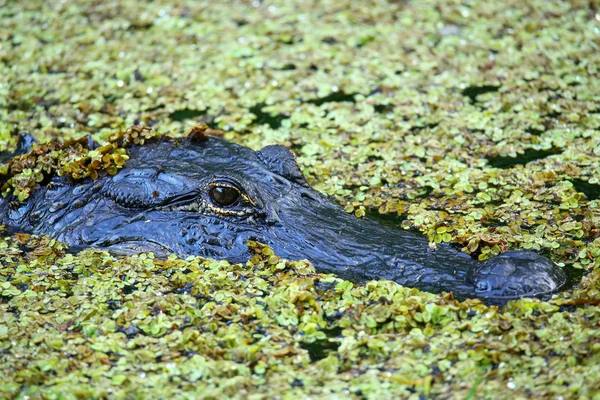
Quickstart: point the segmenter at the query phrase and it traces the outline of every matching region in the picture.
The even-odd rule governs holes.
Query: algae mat
[[[483,260],[510,248],[530,248],[545,252],[556,262],[584,275],[580,284],[546,302],[524,299],[501,308],[421,292],[384,281],[355,284],[317,273],[306,262],[281,260],[268,248],[251,243],[254,256],[245,266],[195,258],[154,260],[151,254],[119,259],[93,249],[73,256],[54,240],[23,235],[2,237],[0,247],[0,398],[304,398],[600,398],[600,199],[600,14],[598,1],[374,1],[222,2],[0,1],[0,149],[13,149],[18,131],[27,131],[39,138],[78,138],[91,133],[100,142],[136,123],[178,136],[200,121],[225,132],[226,139],[255,148],[276,142],[292,147],[309,182],[357,215],[380,212],[388,222],[422,231],[434,243],[450,241]]]

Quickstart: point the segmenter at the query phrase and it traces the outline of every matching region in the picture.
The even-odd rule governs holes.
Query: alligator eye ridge
[[[218,205],[225,207],[233,206],[237,203],[241,195],[240,191],[236,188],[231,186],[215,186],[210,189],[209,193],[210,199]]]

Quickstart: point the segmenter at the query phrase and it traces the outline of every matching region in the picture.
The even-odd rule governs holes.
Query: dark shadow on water
[[[315,362],[327,357],[329,353],[337,351],[340,345],[339,343],[330,341],[329,338],[335,338],[340,336],[343,329],[339,327],[337,327],[330,329],[326,329],[322,330],[327,334],[327,339],[323,340],[319,340],[311,343],[301,343],[300,347],[308,351],[311,363]]]
[[[463,89],[462,94],[467,97],[471,99],[471,101],[475,102],[477,101],[476,97],[480,95],[492,92],[497,92],[501,86],[489,85],[484,85],[482,86],[471,86]]]
[[[386,105],[377,104],[373,106],[375,112],[380,114],[384,113],[388,113],[393,112],[394,108],[394,106],[389,104],[387,105]]]
[[[206,115],[206,111],[202,111],[191,109],[181,109],[183,110],[178,110],[173,112],[168,116],[174,121],[181,121],[189,119],[193,119],[198,117],[202,117]]]
[[[402,229],[401,225],[407,218],[407,214],[399,215],[395,212],[388,213],[384,214],[379,213],[377,209],[371,208],[367,208],[365,211],[365,215],[367,218],[377,222],[381,225],[389,228],[396,229]]]
[[[256,117],[252,124],[255,125],[260,125],[267,124],[270,128],[274,129],[278,129],[282,125],[282,121],[289,118],[289,117],[283,114],[277,114],[273,115],[262,111],[263,107],[265,107],[265,103],[261,103],[249,108],[249,111],[255,115]]]
[[[588,200],[596,200],[600,198],[600,185],[595,184],[591,184],[588,182],[578,179],[570,180],[576,191],[584,193]]]
[[[542,159],[552,155],[560,154],[562,151],[559,149],[554,148],[547,150],[540,150],[530,149],[526,150],[523,154],[516,157],[502,156],[488,158],[488,163],[490,167],[505,169],[510,168],[516,165],[524,165],[532,161]]]
[[[356,93],[347,94],[342,91],[337,91],[339,92],[334,92],[324,97],[311,100],[305,101],[305,103],[314,104],[319,106],[325,103],[332,102],[348,102],[355,103],[355,97]]]

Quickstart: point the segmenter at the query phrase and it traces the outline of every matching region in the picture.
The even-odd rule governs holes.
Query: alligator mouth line
[[[138,254],[144,252],[152,252],[155,256],[162,257],[166,257],[171,254],[175,254],[175,251],[161,243],[150,239],[130,238],[125,238],[117,240],[100,243],[96,245],[109,248],[114,255],[126,255]]]

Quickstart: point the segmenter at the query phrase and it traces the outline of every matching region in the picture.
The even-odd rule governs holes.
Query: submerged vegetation
[[[576,285],[546,302],[524,298],[501,308],[487,306],[477,300],[457,301],[449,294],[433,295],[385,281],[356,284],[318,273],[306,261],[282,260],[268,247],[250,242],[254,256],[245,266],[198,258],[158,260],[149,254],[119,258],[91,248],[76,255],[52,239],[3,232],[0,249],[0,398],[205,397],[330,397],[381,398],[385,396],[598,398],[600,375],[600,101],[600,11],[595,1],[428,1],[220,2],[179,4],[103,1],[53,2],[0,2],[0,150],[14,150],[20,132],[29,132],[42,142],[31,154],[0,168],[4,187],[24,200],[50,170],[76,178],[94,178],[94,173],[115,173],[126,160],[126,141],[147,140],[164,133],[181,137],[200,122],[222,131],[226,139],[254,148],[278,142],[293,149],[310,184],[333,198],[358,217],[378,212],[387,223],[424,232],[433,243],[448,242],[482,260],[514,247],[539,250],[570,271]],[[70,144],[77,154],[43,144],[56,137]],[[125,131],[131,125],[151,125],[151,131]],[[88,134],[102,147],[87,148]]]

